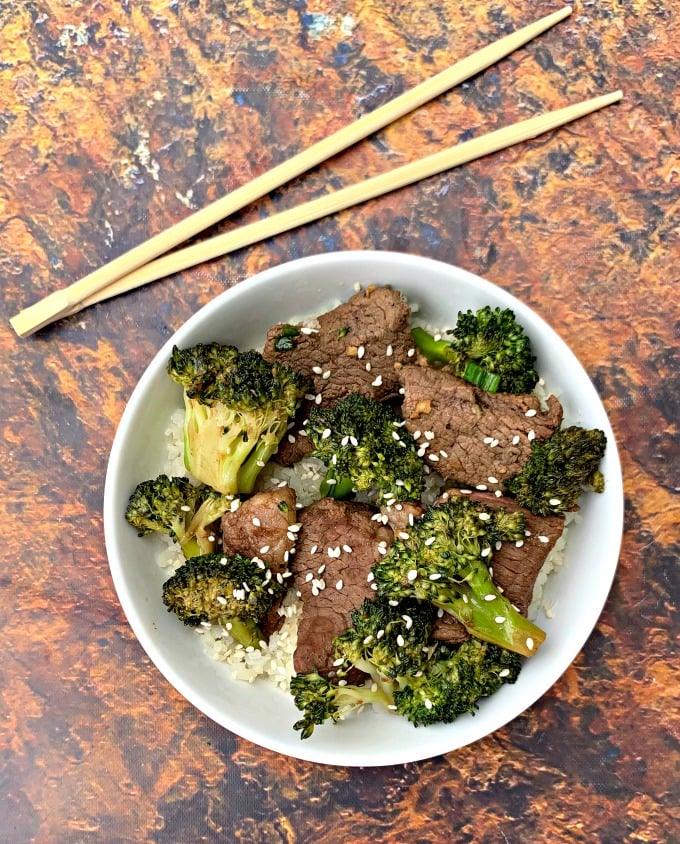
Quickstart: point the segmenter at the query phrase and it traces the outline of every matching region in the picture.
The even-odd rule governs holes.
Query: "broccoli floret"
[[[604,491],[604,477],[598,466],[606,450],[606,435],[600,430],[571,426],[557,431],[546,440],[532,442],[530,457],[519,473],[505,481],[506,487],[521,505],[539,515],[561,514],[574,508],[585,487],[599,493]]]
[[[224,494],[250,493],[261,470],[277,448],[306,391],[307,381],[298,373],[286,365],[269,363],[255,350],[241,352],[233,346],[212,343],[198,345],[185,349],[174,347],[168,365],[169,376],[184,388],[185,417],[184,426],[184,459],[187,470],[196,478]]]
[[[178,543],[187,558],[201,554],[211,553],[214,549],[216,540],[212,526],[226,512],[231,509],[235,498],[221,494],[204,484],[194,485],[185,477],[172,477],[162,474],[155,478],[139,483],[130,496],[125,512],[125,517],[129,524],[137,530],[139,536],[155,533],[165,533]]]
[[[396,501],[419,500],[424,486],[423,462],[417,453],[417,445],[404,426],[404,421],[390,405],[373,400],[353,391],[331,408],[315,407],[310,411],[306,431],[314,446],[313,455],[326,464],[327,473],[321,494],[336,498],[345,498],[353,492],[377,489],[378,503],[388,505]]]
[[[294,676],[290,682],[295,704],[304,715],[294,726],[303,739],[310,736],[316,726],[328,721],[336,722],[367,703],[379,704],[406,717],[416,726],[453,721],[461,714],[475,710],[480,699],[494,693],[504,682],[515,683],[521,667],[521,656],[487,642],[471,638],[456,648],[429,640],[438,610],[430,603],[410,599],[398,602],[378,598],[365,601],[361,608],[353,613],[351,627],[335,639],[337,678],[331,681],[315,671]],[[350,669],[359,669],[369,676],[364,686],[346,682]]]
[[[452,340],[437,339],[419,326],[411,330],[415,345],[427,360],[434,363],[449,364],[456,375],[491,393],[500,392],[518,394],[531,392],[538,381],[538,374],[534,367],[535,360],[530,341],[517,321],[514,312],[508,308],[503,309],[486,306],[476,311],[459,312],[455,328],[446,333],[452,335]]]
[[[258,624],[285,588],[261,561],[238,554],[227,555],[214,553],[194,557],[188,560],[163,584],[162,595],[163,602],[185,625],[194,627],[206,624],[213,624],[223,626],[236,641],[245,646],[258,647],[263,638]]]
[[[407,532],[396,537],[386,555],[372,568],[380,596],[398,600],[411,597],[431,602],[458,619],[473,636],[526,656],[533,655],[544,639],[545,633],[518,612],[499,591],[493,582],[488,568],[497,542],[506,540],[517,541],[524,538],[525,520],[521,513],[507,513],[501,509],[489,512],[479,503],[466,498],[452,497],[439,506],[429,507]]]
[[[412,600],[390,602],[379,598],[374,600],[366,599],[360,608],[351,613],[351,626],[334,640],[336,678],[333,682],[315,672],[295,675],[290,682],[296,705],[305,715],[294,726],[304,739],[311,735],[315,726],[330,720],[335,722],[366,703],[378,703],[393,709],[393,694],[397,678],[418,670],[435,646],[427,645],[436,615],[434,606]],[[368,674],[368,680],[363,686],[346,681],[353,668]]]
[[[368,684],[364,686],[349,684],[339,685],[315,672],[294,675],[291,679],[290,687],[296,706],[304,716],[294,723],[293,728],[301,733],[301,739],[310,738],[316,726],[328,721],[337,722],[355,710],[369,703],[377,703],[386,706],[393,706],[393,698],[389,692],[385,692],[379,684]]]
[[[352,624],[344,633],[334,639],[335,656],[344,660],[339,673],[346,673],[351,667],[360,669],[377,681],[385,678],[394,679],[418,671],[429,653],[429,641],[437,613],[436,608],[431,604],[411,599],[391,602],[383,597],[372,600],[366,599],[358,610],[353,611],[351,615]]]
[[[416,726],[429,725],[435,723],[450,723],[462,714],[476,711],[480,699],[492,695],[505,683],[514,683],[520,673],[522,662],[520,655],[473,637],[455,647],[441,645],[432,659],[425,662],[420,673],[407,679],[394,693],[394,704],[397,712],[406,717]]]

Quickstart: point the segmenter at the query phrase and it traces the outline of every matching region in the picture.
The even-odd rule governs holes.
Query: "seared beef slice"
[[[333,659],[332,640],[351,625],[351,612],[362,605],[365,598],[375,596],[368,577],[372,567],[380,557],[379,544],[389,547],[394,536],[390,528],[371,518],[376,511],[368,505],[323,498],[300,512],[299,519],[301,525],[295,556],[291,563],[296,585],[302,600],[302,608],[299,622],[297,647],[294,656],[294,668],[297,673],[307,673],[315,669],[326,676],[333,676]]]
[[[503,481],[518,472],[530,457],[531,441],[547,439],[561,425],[562,407],[555,397],[548,398],[548,411],[542,411],[538,397],[531,395],[490,394],[444,370],[414,365],[400,369],[400,378],[404,391],[403,412],[407,429],[415,436],[424,453],[426,462],[442,475],[446,481],[492,490],[503,489]]]
[[[288,567],[288,557],[295,544],[295,540],[291,538],[290,526],[296,523],[297,516],[295,491],[286,486],[257,493],[242,503],[237,510],[224,514],[221,522],[223,551],[228,554],[239,553],[248,557],[258,557],[271,568],[272,574],[283,573]]]
[[[287,350],[277,350],[277,341],[285,327],[280,324],[271,328],[267,335],[263,355],[269,361],[284,362],[312,380],[314,395],[320,395],[323,403],[332,405],[349,393],[354,391],[378,400],[396,396],[399,390],[398,369],[410,360],[408,353],[413,347],[409,326],[410,307],[401,294],[391,288],[370,286],[334,309],[323,314],[318,319],[318,330],[303,329],[295,336],[285,338],[293,347]]]
[[[288,529],[297,522],[296,497],[294,490],[286,486],[257,493],[243,503],[237,510],[224,514],[221,521],[223,551],[228,554],[238,553],[250,557],[259,557],[270,569],[273,576],[283,577],[290,573],[289,560],[295,545],[295,532]],[[266,639],[282,625],[284,618],[278,611],[283,601],[283,594],[275,602],[259,626]]]
[[[500,549],[494,550],[491,565],[491,571],[494,582],[521,614],[526,615],[532,599],[536,578],[548,555],[563,532],[564,516],[538,516],[519,506],[515,500],[486,493],[475,492],[466,496],[483,503],[490,510],[502,508],[508,512],[520,511],[525,517],[527,535],[520,545],[513,542],[504,542]],[[451,616],[446,616],[436,621],[433,638],[454,644],[468,637],[465,628]],[[458,489],[444,492],[442,499],[459,494]]]

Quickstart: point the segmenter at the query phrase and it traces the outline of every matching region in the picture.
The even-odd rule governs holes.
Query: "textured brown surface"
[[[14,337],[6,318],[48,291],[66,284],[485,42],[558,6],[544,1],[353,0],[313,4],[304,0],[100,0],[0,2],[0,223],[2,438],[0,511],[4,527],[0,622],[0,842],[376,842],[426,844],[441,842],[677,842],[680,838],[678,664],[678,425],[680,402],[678,277],[680,190],[678,103],[680,23],[675,2],[656,0],[579,2],[571,19],[489,71],[224,224],[225,229],[501,124],[622,86],[624,102],[573,126],[91,309],[23,342]],[[471,747],[417,765],[350,771],[297,762],[257,748],[214,725],[181,699],[146,658],[126,623],[113,589],[103,543],[101,504],[108,450],[126,399],[152,355],[173,330],[214,295],[259,270],[303,254],[370,246],[436,257],[486,276],[534,306],[574,348],[599,389],[616,431],[624,467],[627,502],[625,534],[617,580],[596,629],[576,661],[543,699],[505,728]]]

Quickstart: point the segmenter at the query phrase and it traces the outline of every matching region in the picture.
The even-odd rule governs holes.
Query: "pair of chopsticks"
[[[225,218],[487,68],[567,17],[571,12],[571,5],[565,7],[485,47],[361,118],[153,237],[67,287],[51,294],[16,314],[9,322],[19,336],[27,336],[58,319],[75,313],[95,303],[276,235],[542,134],[620,100],[623,92],[617,91],[522,121],[460,144],[354,185],[342,189],[257,222],[176,251],[170,251]]]

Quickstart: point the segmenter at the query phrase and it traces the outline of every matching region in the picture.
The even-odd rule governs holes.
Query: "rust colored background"
[[[624,102],[551,134],[89,309],[23,341],[14,336],[7,318],[39,297],[68,283],[482,45],[557,8],[559,4],[513,0],[327,0],[24,0],[0,3],[0,269],[3,319],[0,323],[2,564],[0,587],[0,842],[241,842],[245,844],[376,842],[391,844],[570,842],[605,844],[680,841],[680,738],[678,634],[680,346],[679,264],[680,179],[678,103],[680,25],[676,3],[657,0],[579,1],[570,19],[488,71],[233,218],[222,231],[521,118],[620,87]],[[154,352],[200,305],[253,273],[300,255],[359,248],[393,249],[438,258],[485,276],[527,302],[569,342],[591,375],[610,414],[622,455],[628,503],[620,567],[603,615],[580,656],[544,698],[505,728],[473,746],[425,762],[381,769],[346,770],[289,760],[240,740],[195,711],[164,680],[135,641],[116,598],[105,555],[101,510],[108,451],[126,400]]]

